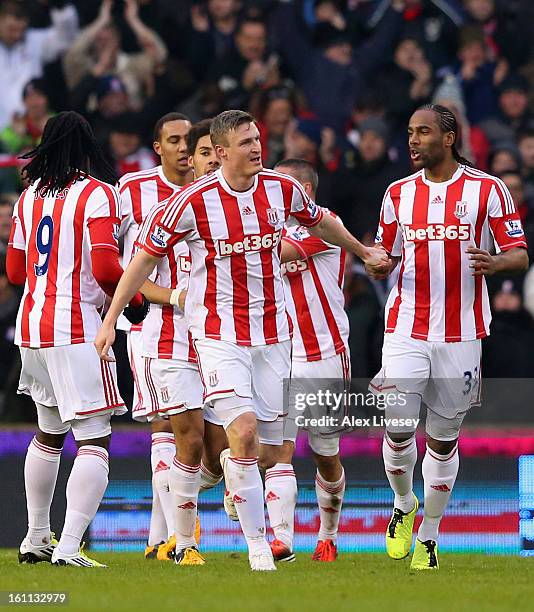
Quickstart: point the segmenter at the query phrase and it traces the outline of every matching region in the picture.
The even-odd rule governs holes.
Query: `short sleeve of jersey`
[[[20,203],[24,195],[23,193],[15,205],[12,218],[12,223],[10,236],[9,243],[13,248],[21,250],[25,250],[26,243],[24,234],[23,225],[19,215],[19,209]]]
[[[321,221],[323,213],[321,208],[313,202],[305,192],[297,181],[292,181],[292,192],[290,214],[300,225],[307,227],[312,227],[316,225]]]
[[[157,257],[164,257],[174,246],[178,242],[186,237],[194,228],[194,218],[191,206],[187,203],[177,210],[174,210],[174,203],[171,199],[165,206],[155,208],[147,217],[141,227],[136,244],[150,254]]]
[[[134,220],[133,217],[133,209],[131,191],[128,186],[121,186],[119,193],[121,217],[120,235],[123,236],[127,233]]]
[[[377,243],[381,243],[385,250],[392,256],[401,256],[402,252],[402,234],[389,189],[385,195],[382,204],[378,229],[375,241]]]
[[[303,227],[300,226],[288,228],[283,237],[283,239],[292,245],[300,254],[305,259],[324,252],[337,248],[312,235]]]
[[[515,247],[527,247],[526,241],[520,218],[510,193],[505,185],[501,180],[495,183],[490,192],[488,203],[488,215],[490,227],[492,233],[497,247],[497,251],[505,251]]]
[[[88,199],[86,206],[86,218],[93,219],[103,217],[110,217],[118,219],[120,223],[121,215],[121,210],[119,192],[113,185],[102,184],[93,190]]]

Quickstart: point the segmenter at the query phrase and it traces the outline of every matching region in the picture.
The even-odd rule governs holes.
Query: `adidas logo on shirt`
[[[241,209],[241,212],[242,216],[248,216],[255,215],[255,211],[254,210],[251,206],[247,205]]]
[[[439,196],[441,195],[438,195],[432,200],[431,205],[438,205],[443,204],[443,199]]]

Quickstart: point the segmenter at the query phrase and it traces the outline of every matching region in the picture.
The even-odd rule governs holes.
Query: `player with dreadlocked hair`
[[[41,142],[35,149],[21,156],[21,159],[28,159],[32,160],[23,168],[23,176],[32,184],[38,180],[40,191],[55,195],[73,181],[81,177],[90,175],[102,181],[114,185],[118,182],[118,178],[113,168],[104,156],[87,120],[74,111],[65,111],[49,119],[45,126]]]
[[[80,545],[81,539],[99,506],[108,482],[108,451],[111,432],[110,421],[112,414],[122,414],[127,410],[117,388],[115,363],[102,366],[93,344],[101,322],[100,314],[107,296],[112,297],[123,271],[119,263],[118,234],[121,217],[116,173],[103,157],[88,122],[75,112],[63,112],[47,121],[40,146],[23,157],[31,160],[23,172],[31,184],[21,195],[15,207],[7,256],[7,272],[10,282],[25,285],[17,319],[15,341],[20,347],[22,366],[18,391],[30,395],[36,404],[38,420],[37,432],[27,451],[24,474],[29,529],[19,548],[20,563],[50,562],[59,566],[98,567],[103,565],[85,555]],[[66,488],[67,508],[60,541],[56,541],[50,527],[50,512],[64,439],[70,429],[79,447]],[[132,322],[139,322],[147,314],[146,299],[139,293],[130,301],[129,312]],[[170,290],[161,289],[168,299]]]
[[[408,128],[408,146],[415,173],[390,185],[383,199],[377,240],[389,256],[389,266],[384,274],[368,270],[372,277],[383,280],[401,260],[398,282],[392,289],[385,308],[386,331],[383,344],[381,373],[373,383],[373,387],[398,388],[405,401],[388,403],[385,410],[386,428],[382,447],[386,475],[394,494],[393,512],[386,531],[386,551],[392,559],[402,559],[410,554],[418,501],[413,492],[413,473],[417,458],[415,431],[422,402],[426,405],[426,450],[422,463],[424,487],[424,509],[411,562],[411,569],[437,571],[439,527],[458,473],[458,440],[462,421],[478,398],[482,338],[488,335],[491,316],[485,278],[499,272],[519,272],[528,270],[528,257],[523,229],[511,195],[501,180],[472,167],[457,151],[458,126],[452,111],[440,105],[425,105],[411,116]],[[491,237],[498,247],[498,254],[490,254]],[[403,420],[404,425],[394,426],[395,421]]]

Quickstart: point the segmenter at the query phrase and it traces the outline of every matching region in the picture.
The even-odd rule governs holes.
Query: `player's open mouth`
[[[183,156],[178,158],[178,162],[182,164],[187,164],[188,162],[188,158],[187,156]]]
[[[257,156],[252,158],[249,160],[253,163],[261,163],[261,157],[259,156]]]
[[[413,162],[414,161],[418,161],[421,157],[420,153],[414,149],[410,149],[410,156]]]

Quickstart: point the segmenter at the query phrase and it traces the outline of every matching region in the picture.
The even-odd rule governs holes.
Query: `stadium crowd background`
[[[5,255],[13,206],[22,188],[19,155],[37,144],[48,116],[71,108],[85,115],[120,175],[158,164],[152,149],[152,127],[159,117],[173,109],[185,113],[193,122],[233,107],[251,111],[258,120],[262,137],[264,165],[269,168],[285,157],[302,157],[314,163],[320,175],[318,202],[336,211],[356,236],[369,244],[374,239],[382,197],[388,183],[410,173],[406,129],[411,112],[426,102],[438,102],[452,109],[461,124],[461,152],[479,168],[501,177],[509,188],[524,224],[532,260],[534,245],[534,37],[534,2],[528,0],[209,0],[200,2],[188,0],[4,0],[0,5],[0,421],[23,421],[35,418],[30,399],[16,395],[19,367],[18,349],[12,343],[20,289],[10,285],[5,274]],[[534,266],[525,277],[489,279],[493,315],[492,334],[485,342],[482,371],[486,377],[534,377]],[[350,344],[353,377],[369,377],[379,369],[383,327],[382,311],[388,287],[368,280],[359,262],[349,261],[346,276],[346,299],[351,328]],[[125,400],[129,399],[127,360],[120,359],[119,368]]]

